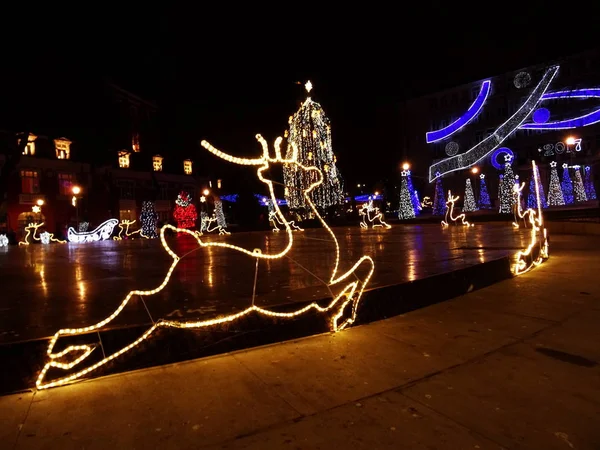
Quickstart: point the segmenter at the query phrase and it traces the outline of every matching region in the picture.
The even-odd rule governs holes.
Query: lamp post
[[[81,190],[82,189],[78,186],[73,186],[72,189],[72,193],[74,194],[72,200],[72,205],[75,207],[76,211],[76,229],[79,230],[79,223],[78,202],[78,194],[80,194]]]

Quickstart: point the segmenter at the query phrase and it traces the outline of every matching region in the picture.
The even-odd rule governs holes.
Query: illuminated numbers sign
[[[582,150],[581,141],[583,139],[579,138],[574,140],[572,144],[564,142],[558,142],[555,144],[546,144],[541,148],[537,149],[544,157],[558,155],[565,153],[569,153],[578,152]]]

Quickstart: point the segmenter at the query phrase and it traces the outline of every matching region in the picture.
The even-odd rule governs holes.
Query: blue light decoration
[[[435,191],[434,200],[432,211],[432,215],[437,216],[441,216],[445,215],[446,209],[447,208],[446,204],[446,200],[443,189],[441,176],[436,179]]]
[[[563,174],[561,184],[561,189],[563,193],[564,202],[566,205],[573,204],[574,200],[573,191],[573,186],[572,181],[570,177],[568,164],[564,162],[563,166]]]
[[[534,122],[539,124],[544,123],[545,123],[549,120],[550,116],[550,111],[546,108],[539,108],[534,112],[532,117]]]
[[[233,203],[237,202],[238,196],[238,194],[231,194],[229,195],[225,195],[221,196],[221,200],[222,200]]]
[[[530,95],[516,112],[507,120],[498,127],[494,132],[467,151],[463,153],[444,159],[433,164],[429,168],[429,181],[432,182],[441,176],[455,171],[464,170],[476,164],[492,153],[498,147],[531,116],[532,112],[536,109],[557,73],[559,69],[559,65],[553,65],[546,69],[540,81],[532,91]]]
[[[457,132],[475,118],[481,111],[489,95],[491,86],[491,80],[487,80],[482,83],[478,96],[464,114],[454,122],[444,128],[426,133],[426,143],[432,143],[449,137]]]
[[[367,202],[370,200],[382,200],[383,198],[382,194],[375,195],[363,194],[364,195],[355,196],[354,199],[357,202]]]
[[[597,198],[595,189],[593,181],[591,175],[591,166],[584,166],[584,189],[588,200],[596,200]]]
[[[420,211],[420,203],[418,197],[415,196],[415,190],[412,181],[411,171],[406,169],[407,175],[406,174],[407,180],[407,185],[411,200],[415,216],[419,215]]]
[[[491,203],[485,180],[485,174],[480,174],[480,191],[478,203],[479,210],[488,209],[492,209]]]
[[[504,171],[505,164],[508,160],[510,162],[514,161],[514,154],[510,148],[506,147],[502,147],[495,150],[490,157],[491,163],[493,167],[500,171]],[[502,153],[505,156],[502,158],[501,163],[498,162],[498,158]],[[507,154],[511,158],[507,160]]]
[[[553,122],[533,123],[522,124],[519,129],[553,130],[568,129],[584,127],[600,122],[600,107],[590,113],[572,118]],[[582,99],[593,98],[600,98],[600,88],[592,88],[588,89],[578,89],[567,91],[560,91],[545,93],[541,101],[556,99],[571,98],[578,98]],[[536,122],[534,114],[533,120]]]
[[[536,173],[537,171],[537,177],[532,174],[529,185],[529,189],[527,201],[527,208],[537,209],[538,207],[537,202],[535,180],[540,180],[538,184],[539,195],[541,203],[541,208],[545,209],[548,205],[546,200],[544,191],[539,171],[539,167],[536,163],[535,168]]]

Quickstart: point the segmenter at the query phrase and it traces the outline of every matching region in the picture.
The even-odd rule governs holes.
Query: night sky
[[[258,132],[271,141],[287,128],[287,120],[305,97],[304,84],[309,78],[314,86],[312,98],[321,103],[332,122],[333,148],[348,187],[360,182],[371,186],[382,179],[395,179],[402,153],[397,128],[398,101],[591,48],[596,27],[591,16],[578,13],[569,18],[564,11],[548,11],[549,3],[531,2],[485,4],[472,3],[461,11],[451,7],[452,3],[419,2],[396,8],[375,8],[359,2],[355,8],[348,2],[340,9],[326,8],[317,3],[300,3],[278,9],[249,6],[241,10],[228,3],[221,11],[199,4],[187,11],[158,10],[150,4],[141,11],[99,10],[98,4],[78,18],[70,10],[58,21],[45,16],[26,19],[16,44],[13,34],[1,85],[5,94],[34,85],[47,86],[64,71],[108,77],[125,88],[158,102],[160,109],[162,154],[168,156],[170,152],[193,153],[205,172],[227,177],[229,169],[197,145],[204,138],[219,148],[238,155],[256,155],[261,151],[253,136]],[[16,25],[9,21],[3,33],[16,33]],[[11,102],[3,102],[3,118],[10,114]],[[509,12],[500,15],[497,8]]]

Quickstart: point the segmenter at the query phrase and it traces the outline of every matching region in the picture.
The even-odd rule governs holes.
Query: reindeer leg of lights
[[[530,208],[523,214],[527,214],[531,225],[530,242],[527,248],[523,251],[519,251],[516,255],[516,262],[513,267],[513,274],[519,275],[524,273],[539,265],[549,258],[549,249],[547,235],[547,230],[544,226],[539,189],[539,180],[537,174],[536,165],[535,161],[532,161],[533,172],[535,179],[534,181],[537,204],[537,213],[534,209]],[[531,254],[537,246],[538,253],[537,257]]]
[[[452,196],[451,191],[448,191],[448,198],[447,207],[448,205],[446,217],[447,218],[449,212],[449,217],[452,222],[455,223],[460,219],[462,225],[468,227],[475,225],[470,223],[466,220],[466,214],[462,213],[455,217],[453,217],[454,204],[459,198],[459,196]],[[449,226],[447,221],[445,226]],[[444,227],[444,220],[442,224]]]
[[[39,224],[35,224],[31,223],[25,228],[26,234],[24,237],[23,241],[18,242],[19,247],[20,246],[22,245],[26,246],[31,244],[31,242],[29,242],[29,237],[31,236],[34,240],[39,241],[40,239],[36,237],[37,229],[45,224],[43,222]],[[32,232],[33,229],[33,234]]]
[[[514,194],[516,198],[515,211],[515,220],[512,224],[514,228],[519,229],[519,220],[523,220],[526,226],[526,221],[525,217],[529,214],[529,210],[522,212],[521,205],[521,199],[522,191],[525,185],[524,181],[520,186],[516,184],[513,188]]]
[[[202,146],[214,154],[226,160],[240,165],[259,166],[257,172],[258,178],[269,187],[270,195],[274,203],[275,212],[284,225],[288,240],[286,247],[276,254],[264,254],[259,250],[251,251],[225,242],[205,242],[200,239],[201,234],[187,229],[180,229],[170,225],[163,226],[160,231],[160,239],[163,247],[173,260],[163,280],[156,288],[149,290],[134,290],[129,292],[114,312],[98,323],[80,328],[59,329],[51,338],[46,352],[49,359],[36,379],[36,388],[43,389],[63,385],[76,380],[95,370],[137,346],[146,339],[159,327],[167,327],[187,329],[205,328],[234,321],[251,313],[255,313],[276,318],[292,318],[313,310],[324,313],[335,311],[330,325],[333,331],[339,331],[355,321],[359,300],[374,271],[374,261],[368,256],[362,256],[348,271],[341,275],[337,275],[340,256],[339,245],[334,233],[319,214],[308,194],[323,181],[323,175],[317,167],[306,167],[297,161],[297,150],[294,146],[293,157],[288,160],[282,159],[280,147],[282,138],[275,140],[275,158],[269,157],[266,141],[258,134],[257,139],[263,147],[263,157],[253,159],[233,157],[215,148],[206,141],[202,141]],[[329,285],[340,284],[353,275],[358,279],[344,285],[340,292],[327,305],[322,306],[315,302],[293,312],[276,312],[253,305],[240,312],[202,321],[177,321],[160,319],[134,341],[90,366],[52,381],[45,381],[47,373],[52,368],[70,370],[85,360],[94,349],[96,345],[72,345],[59,352],[54,352],[54,347],[61,336],[77,335],[97,331],[109,323],[120,314],[133,296],[151,296],[163,290],[167,285],[179,261],[191,252],[179,257],[167,244],[165,234],[166,230],[172,230],[176,233],[186,233],[195,238],[200,246],[192,251],[207,247],[217,247],[238,251],[256,259],[275,260],[286,256],[293,244],[293,236],[291,228],[278,207],[272,181],[263,178],[263,171],[267,170],[271,163],[294,164],[300,169],[306,171],[316,171],[319,176],[304,192],[305,198],[309,205],[334,240],[336,252],[336,261],[329,280]],[[364,262],[370,270],[361,283],[355,272]],[[351,317],[339,324],[345,308],[352,301]],[[79,354],[70,361],[62,362],[63,357],[74,354]]]
[[[367,215],[368,213],[366,209],[364,203],[359,212],[359,213],[361,217],[360,227],[364,229],[368,229],[369,228],[366,222]]]

